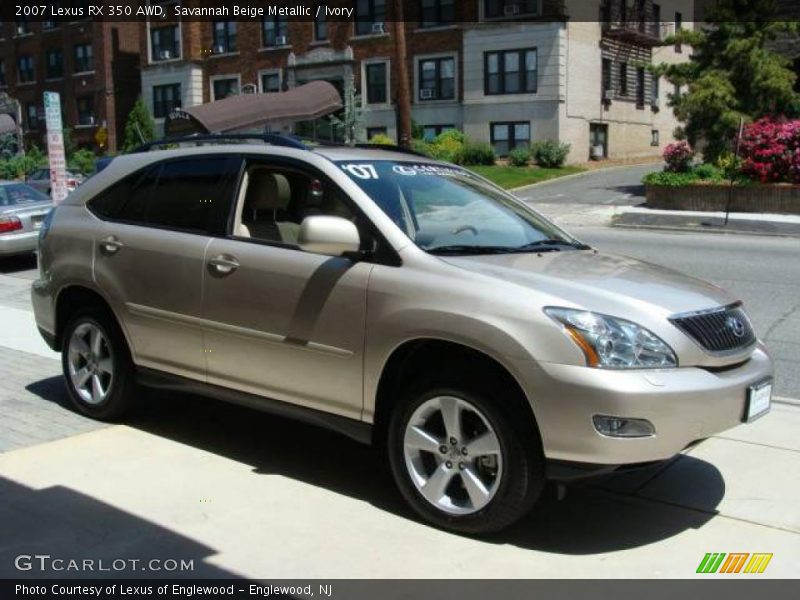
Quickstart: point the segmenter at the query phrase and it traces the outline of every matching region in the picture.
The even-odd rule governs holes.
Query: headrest
[[[291,191],[288,179],[285,176],[261,169],[250,172],[245,207],[250,209],[261,210],[282,210],[287,208],[291,199]]]

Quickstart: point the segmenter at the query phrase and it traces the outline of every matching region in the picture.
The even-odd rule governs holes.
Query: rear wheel
[[[135,388],[132,363],[126,342],[115,320],[105,311],[98,308],[88,308],[80,311],[72,317],[65,328],[62,345],[62,364],[67,390],[74,405],[83,414],[101,420],[114,420],[123,416],[133,403]]]
[[[499,409],[495,403],[503,400],[499,390],[490,391],[479,385],[439,386],[420,386],[404,395],[391,418],[389,434],[389,454],[394,477],[403,496],[422,517],[438,526],[465,533],[491,533],[505,528],[526,514],[540,495],[544,482],[543,458],[538,437],[525,435],[524,428],[515,427],[511,415]]]

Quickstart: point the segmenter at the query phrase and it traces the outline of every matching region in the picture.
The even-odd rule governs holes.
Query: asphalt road
[[[661,163],[635,166],[605,169],[540,185],[514,193],[519,197],[527,201],[546,203],[546,204],[559,203],[622,206],[633,206],[645,203],[644,188],[641,180],[646,174],[662,169]]]
[[[727,289],[744,302],[759,337],[764,340],[776,360],[777,373],[775,393],[779,396],[800,399],[800,239],[717,234],[667,233],[604,228],[598,229],[581,228],[576,234],[582,240],[600,249],[631,256],[663,265],[712,282]]]

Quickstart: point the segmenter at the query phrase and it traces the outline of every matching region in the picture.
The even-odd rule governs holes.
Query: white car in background
[[[33,171],[26,180],[26,184],[49,196],[51,192],[51,187],[50,170],[46,168]],[[67,170],[66,177],[67,192],[69,193],[75,190],[84,180],[83,176]]]

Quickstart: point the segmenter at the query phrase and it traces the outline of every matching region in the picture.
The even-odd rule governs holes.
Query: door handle
[[[239,263],[235,258],[224,255],[220,255],[209,260],[209,267],[217,274],[221,276],[226,276],[231,274],[239,268]]]
[[[114,236],[110,236],[100,241],[100,245],[101,249],[107,254],[111,255],[116,253],[121,248],[125,245]]]

